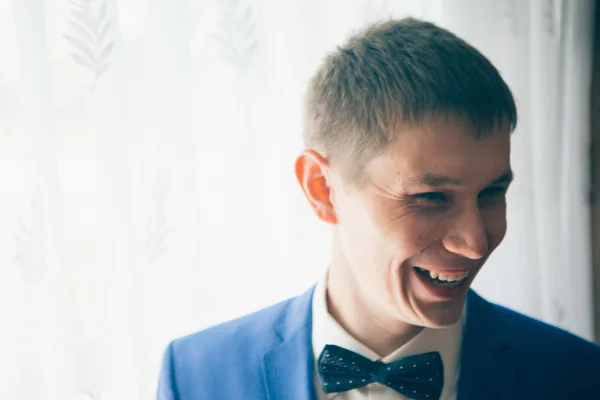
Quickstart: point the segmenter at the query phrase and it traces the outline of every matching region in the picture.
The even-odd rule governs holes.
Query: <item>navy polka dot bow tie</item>
[[[378,361],[374,362],[362,356],[351,351],[335,345],[326,345],[318,360],[318,372],[322,388],[327,393],[346,391],[362,387],[374,382],[378,382],[391,388],[411,399],[420,400],[428,400],[439,399],[443,385],[443,365],[439,352],[431,352],[407,357],[388,364]]]

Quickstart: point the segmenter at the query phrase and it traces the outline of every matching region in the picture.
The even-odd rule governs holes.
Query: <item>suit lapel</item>
[[[457,400],[507,400],[514,399],[517,393],[515,370],[517,366],[513,361],[510,341],[513,336],[510,322],[505,320],[500,308],[487,302],[471,290],[467,300],[467,321],[462,342],[460,374]],[[291,301],[281,315],[274,328],[279,342],[271,351],[264,356],[264,375],[268,400],[315,400],[314,381],[314,361],[312,349],[312,300],[313,288]]]
[[[511,349],[511,325],[503,320],[503,313],[499,312],[499,308],[487,302],[471,290],[467,300],[467,320],[462,343],[460,375],[457,400],[468,400],[475,399],[479,400],[492,399],[505,400],[514,399],[516,395],[516,383],[515,370],[516,366],[513,361]]]
[[[307,292],[291,301],[281,315],[275,327],[275,332],[280,339],[280,343],[271,351],[264,356],[264,373],[267,396],[270,400],[315,400],[314,381],[314,359],[312,349],[312,297],[314,287]]]

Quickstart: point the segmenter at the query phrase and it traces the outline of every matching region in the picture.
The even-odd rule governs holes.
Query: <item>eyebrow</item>
[[[457,186],[461,184],[460,180],[455,178],[450,177],[436,174],[432,173],[426,173],[420,177],[414,179],[409,182],[409,186],[418,185],[423,185],[432,187],[447,186]]]
[[[509,170],[506,171],[495,180],[491,183],[492,185],[501,184],[510,184],[514,179],[514,175],[513,171],[509,169]]]
[[[452,186],[460,186],[461,182],[459,179],[447,176],[431,173],[426,173],[420,177],[411,179],[410,179],[407,186],[413,186],[422,185],[431,187]],[[511,183],[514,178],[514,174],[512,170],[508,170],[503,173],[491,183],[491,185],[506,184]]]

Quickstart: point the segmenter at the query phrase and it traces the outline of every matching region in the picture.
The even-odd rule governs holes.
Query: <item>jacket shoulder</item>
[[[594,398],[598,393],[598,377],[600,373],[600,347],[568,331],[496,304],[490,303],[473,293],[468,300],[467,323],[467,334],[463,355],[469,364],[464,366],[471,370],[476,369],[479,363],[489,363],[498,380],[506,373],[506,381],[511,382],[510,376],[515,378],[516,389],[515,398],[523,399],[538,398],[550,399],[579,398]],[[496,359],[504,361],[496,365]],[[476,378],[478,373],[472,373]]]
[[[219,324],[189,335],[173,340],[166,349],[159,382],[158,400],[184,400],[217,396],[224,398],[241,398],[246,393],[262,393],[263,358],[280,340],[274,329],[282,318],[289,313],[288,308],[293,304],[295,297],[247,315]]]
[[[521,378],[531,382],[553,382],[556,392],[563,390],[567,393],[578,393],[583,396],[587,396],[592,390],[596,390],[597,380],[600,375],[600,346],[593,343],[568,331],[498,305],[492,305],[498,318],[498,322],[510,329],[510,339],[516,364],[521,372]]]
[[[217,357],[221,358],[231,351],[237,356],[242,348],[245,354],[253,349],[260,351],[268,348],[275,336],[273,328],[293,299],[289,299],[235,319],[218,324],[189,335],[176,339],[172,343],[174,355],[178,362],[184,364],[197,362],[199,358],[210,357]],[[251,343],[251,347],[243,348]]]
[[[555,354],[565,352],[572,356],[576,356],[596,358],[600,357],[600,347],[593,343],[564,329],[558,327],[509,309],[499,305],[491,304],[503,323],[510,327],[513,333],[514,345],[525,346],[529,349],[528,352],[547,354],[550,349]]]

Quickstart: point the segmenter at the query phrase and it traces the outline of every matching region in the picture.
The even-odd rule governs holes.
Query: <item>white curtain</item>
[[[368,21],[391,17],[416,16],[441,24],[471,42],[496,64],[515,93],[521,115],[512,154],[516,180],[509,196],[509,233],[474,285],[486,297],[591,339],[592,335],[590,237],[588,195],[588,163],[593,1],[528,0],[289,0],[1,0],[0,5],[0,313],[0,398],[16,400],[125,400],[153,398],[163,349],[170,339],[246,313],[301,292],[322,276],[329,260],[329,230],[312,215],[293,177],[293,160],[301,148],[302,100],[307,81],[325,54]]]

